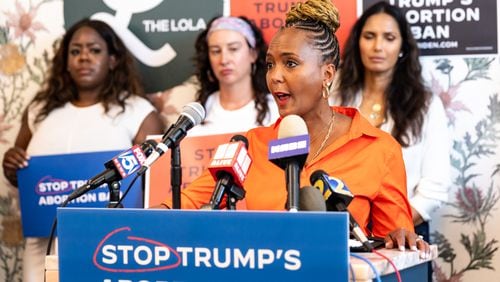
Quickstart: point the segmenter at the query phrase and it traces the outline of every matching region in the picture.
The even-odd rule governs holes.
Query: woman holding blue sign
[[[133,144],[142,143],[148,134],[160,134],[163,130],[163,125],[153,106],[142,96],[143,92],[141,83],[131,55],[121,40],[106,23],[85,19],[76,23],[66,32],[54,57],[45,87],[37,93],[23,115],[21,127],[14,146],[5,153],[3,163],[4,174],[12,185],[17,186],[16,171],[29,165],[29,156],[119,150],[128,148]],[[48,240],[44,238],[26,238],[25,252],[23,259],[24,281],[44,281],[44,261]]]
[[[330,87],[334,79],[340,56],[339,47],[335,32],[339,26],[339,16],[337,8],[328,0],[310,0],[296,5],[286,14],[286,26],[277,33],[270,43],[266,58],[267,66],[267,84],[277,102],[281,118],[272,126],[255,128],[247,132],[248,144],[248,152],[252,160],[244,185],[246,208],[256,210],[284,210],[287,199],[287,190],[285,186],[285,175],[282,169],[272,163],[268,158],[269,142],[276,139],[283,117],[291,115],[300,116],[305,122],[310,139],[309,152],[300,176],[302,184],[308,183],[312,173],[321,170],[344,181],[354,195],[348,209],[366,234],[385,238],[385,247],[390,248],[421,250],[421,257],[427,257],[430,247],[414,233],[410,205],[406,196],[406,181],[401,148],[395,139],[388,134],[374,127],[354,108],[329,107]],[[182,192],[182,208],[197,209],[208,203],[215,186],[215,182],[208,170]],[[163,205],[166,209],[172,205],[168,198]]]

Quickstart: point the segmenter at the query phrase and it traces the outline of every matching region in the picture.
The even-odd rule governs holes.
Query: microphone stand
[[[293,180],[300,180],[300,176],[301,168],[296,160],[291,160],[291,164],[286,166],[285,170],[286,178],[286,185],[288,189],[288,196],[286,205],[286,209],[290,211],[299,211],[299,194],[300,184]]]
[[[172,209],[180,209],[181,205],[180,194],[180,188],[182,181],[181,157],[180,153],[180,149],[179,145],[174,143],[171,149],[171,167],[170,171],[171,177],[172,202]],[[168,136],[171,131],[175,129],[175,124],[172,124],[165,133],[162,137]]]
[[[107,183],[110,194],[109,198],[109,202],[107,206],[109,208],[123,208],[123,204],[120,203],[120,182],[118,181],[113,181],[109,183]]]
[[[181,188],[182,176],[181,160],[180,145],[174,145],[171,149],[171,170],[170,168],[171,177],[172,201],[173,209],[180,209],[181,205],[180,192]]]
[[[227,200],[226,205],[228,210],[236,210],[236,202],[243,199],[244,198],[246,193],[244,189],[238,186],[233,184],[227,193]]]

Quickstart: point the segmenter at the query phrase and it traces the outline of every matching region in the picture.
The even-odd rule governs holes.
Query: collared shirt
[[[428,110],[425,114],[420,139],[411,138],[409,146],[402,149],[406,169],[407,179],[408,197],[411,205],[421,216],[426,221],[431,220],[431,214],[448,200],[448,192],[451,185],[451,172],[449,159],[451,147],[451,139],[449,130],[447,126],[448,120],[444,108],[440,99],[435,95],[431,101]],[[380,129],[386,132],[391,133],[394,127],[394,121],[389,114],[386,122],[381,125]],[[358,92],[351,106],[360,107],[362,100],[361,92]],[[340,104],[340,99],[338,95],[334,95],[331,101],[334,104]]]
[[[353,216],[367,234],[383,237],[399,226],[413,231],[410,206],[406,196],[406,175],[400,145],[388,134],[370,125],[368,121],[363,118],[356,109],[351,108],[333,107],[334,111],[344,114],[352,118],[352,123],[348,132],[329,145],[313,160],[305,165],[300,174],[301,187],[310,185],[309,178],[312,173],[320,168],[330,175],[342,179],[355,196],[348,208]],[[284,171],[268,160],[268,142],[277,138],[278,130],[281,118],[276,123],[268,127],[261,127],[253,129],[247,132],[249,146],[248,151],[253,161],[244,184],[244,188],[246,192],[245,201],[246,207],[251,210],[284,210],[287,194]],[[207,170],[203,175],[182,191],[182,208],[199,208],[204,204],[208,203],[216,183]],[[166,201],[165,205],[170,206],[170,200]],[[371,234],[367,228],[371,225]]]

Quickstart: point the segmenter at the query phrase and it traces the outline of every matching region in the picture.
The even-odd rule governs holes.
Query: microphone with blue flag
[[[319,189],[325,199],[327,211],[340,211],[349,213],[349,224],[352,235],[363,244],[367,251],[371,251],[373,247],[359,225],[351,214],[347,209],[354,196],[342,180],[328,175],[324,170],[316,170],[310,177],[310,181],[312,185]]]
[[[146,159],[154,150],[157,144],[154,140],[147,140],[140,145],[135,145],[106,162],[104,171],[89,179],[87,183],[73,191],[67,198],[66,202],[69,202],[81,196],[89,191],[97,188],[104,184],[107,184],[124,179],[139,170]]]
[[[303,119],[296,115],[288,115],[281,120],[278,132],[278,139],[269,142],[268,153],[268,160],[285,170],[286,185],[288,193],[288,198],[285,208],[290,211],[299,211],[299,205],[300,173],[306,161],[309,151],[309,137],[307,127]]]

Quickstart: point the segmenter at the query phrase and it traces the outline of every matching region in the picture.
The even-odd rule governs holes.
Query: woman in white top
[[[163,126],[158,115],[151,104],[142,97],[142,87],[132,57],[120,39],[108,25],[99,21],[85,19],[73,25],[65,34],[60,46],[53,59],[49,76],[44,89],[37,93],[23,115],[21,127],[14,146],[5,153],[3,163],[4,174],[12,185],[17,186],[16,170],[28,166],[29,156],[55,154],[119,150],[128,148],[133,144],[142,143],[148,134],[161,134]],[[48,238],[26,238],[23,260],[23,282],[44,281],[44,261]]]
[[[207,29],[198,36],[195,46],[196,75],[200,85],[196,100],[204,106],[207,114],[203,124],[190,130],[189,135],[202,135],[235,132],[245,132],[253,127],[271,124],[279,116],[276,104],[268,91],[265,79],[266,68],[265,59],[267,47],[260,30],[244,17],[218,17],[209,22]]]
[[[432,97],[432,93],[425,87],[421,75],[421,67],[418,56],[418,48],[402,12],[397,8],[385,2],[379,2],[367,9],[354,25],[346,45],[337,83],[336,95],[333,99],[334,104],[357,107],[372,124],[390,133],[402,145],[407,175],[408,196],[412,207],[413,221],[418,231],[428,236],[428,224],[422,225],[423,231],[417,226],[431,219],[431,213],[447,200],[449,186],[451,182],[449,157],[450,151],[450,137],[448,136],[447,121],[443,106],[440,100]]]

